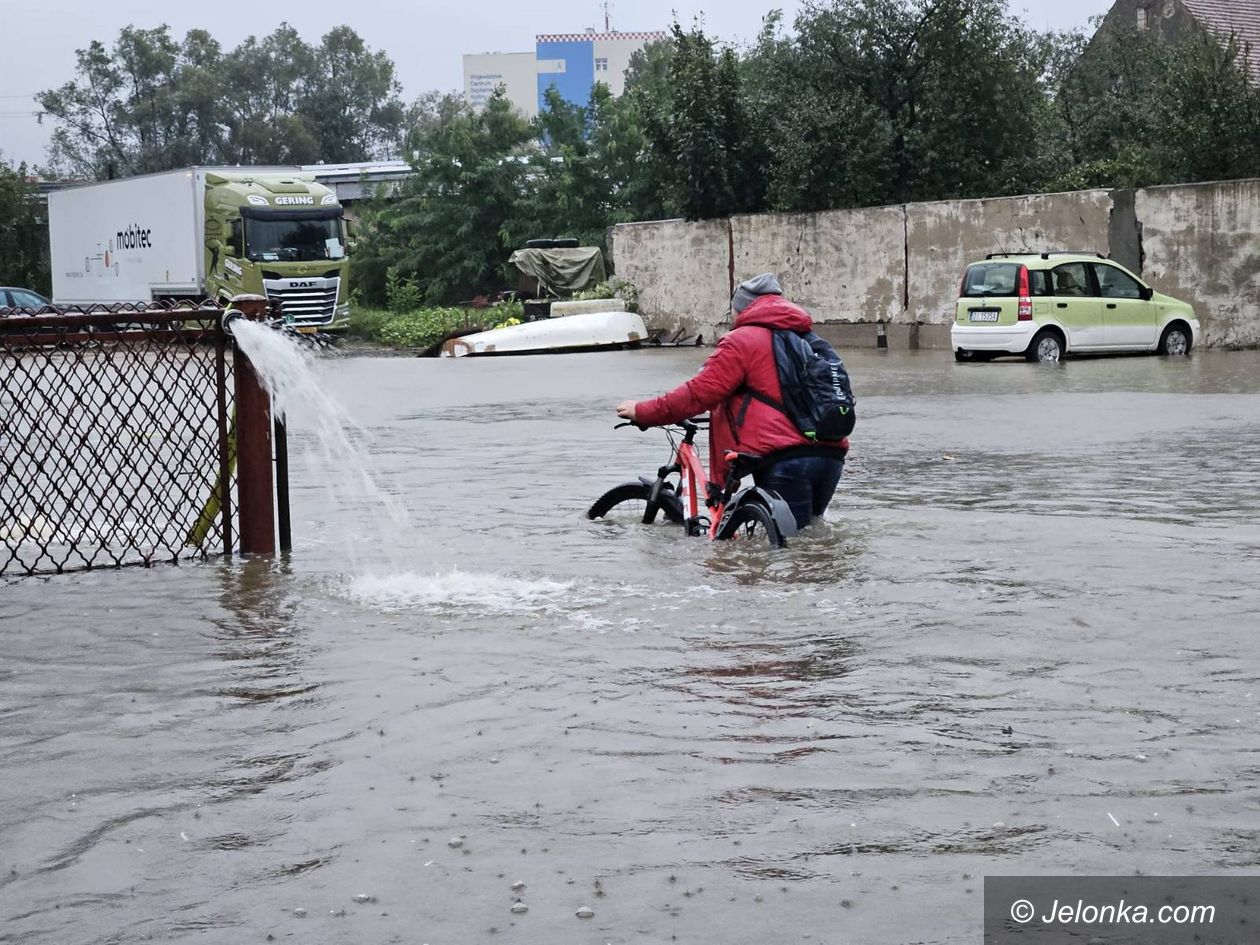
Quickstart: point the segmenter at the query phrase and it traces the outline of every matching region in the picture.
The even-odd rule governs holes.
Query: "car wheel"
[[[954,351],[955,362],[964,363],[972,361],[974,357],[973,352],[959,348]]]
[[[1173,323],[1166,328],[1161,338],[1158,348],[1158,354],[1166,356],[1185,356],[1190,353],[1191,345],[1191,335],[1188,329],[1181,323]]]
[[[1026,356],[1029,361],[1044,363],[1053,363],[1058,362],[1062,359],[1064,352],[1064,343],[1061,335],[1053,329],[1047,328],[1039,332],[1034,338],[1028,349]]]

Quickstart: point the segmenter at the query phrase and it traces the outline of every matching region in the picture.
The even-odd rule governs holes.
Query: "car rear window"
[[[1018,276],[1019,264],[1003,262],[987,262],[974,264],[968,268],[963,284],[963,297],[974,298],[1015,295]]]

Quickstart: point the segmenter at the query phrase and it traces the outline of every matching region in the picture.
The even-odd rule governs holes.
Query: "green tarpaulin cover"
[[[540,292],[553,296],[563,296],[591,288],[607,280],[601,251],[596,247],[577,247],[579,248],[525,249],[515,251],[508,260],[524,273],[538,281]]]

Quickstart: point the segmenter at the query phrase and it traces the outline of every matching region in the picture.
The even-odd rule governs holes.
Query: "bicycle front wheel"
[[[663,489],[657,503],[650,502],[652,486],[642,482],[619,484],[594,502],[587,512],[588,519],[604,519],[629,522],[636,521],[646,524],[653,524],[659,519],[672,524],[681,524],[683,520],[681,504],[676,494],[669,488]]]
[[[768,542],[771,547],[776,548],[786,547],[787,542],[769,510],[758,502],[748,502],[734,510],[730,517],[721,529],[717,537],[721,539],[733,539]]]

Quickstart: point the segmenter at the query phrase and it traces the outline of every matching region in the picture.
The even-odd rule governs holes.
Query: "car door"
[[[1158,327],[1158,308],[1154,303],[1144,299],[1141,284],[1126,272],[1115,266],[1102,263],[1092,263],[1103,305],[1104,343],[1109,347],[1146,349],[1154,346]]]
[[[1104,343],[1104,326],[1102,316],[1102,300],[1096,296],[1090,271],[1084,262],[1067,262],[1051,269],[1051,316],[1066,329],[1068,348],[1101,347]]]

